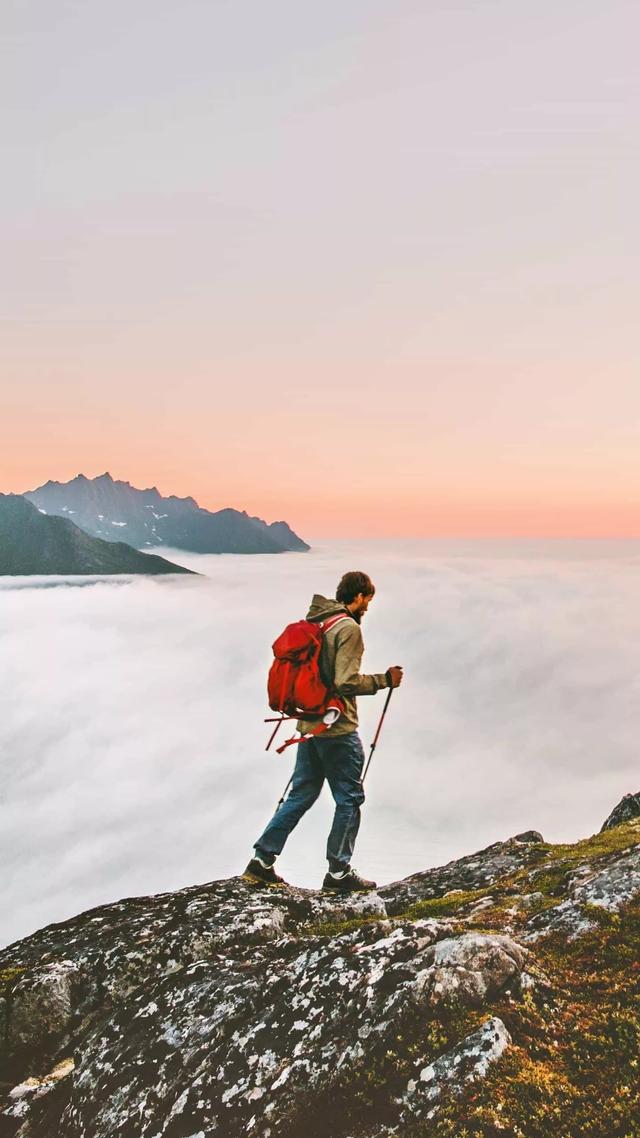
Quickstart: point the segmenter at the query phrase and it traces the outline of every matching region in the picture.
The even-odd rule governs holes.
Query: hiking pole
[[[382,726],[390,701],[394,689],[391,687],[388,692],[381,717],[370,749],[370,753],[362,776],[362,782],[363,784],[380,734]]]
[[[293,781],[293,772],[286,785],[284,790],[276,806],[275,814],[284,803],[287,792]]]

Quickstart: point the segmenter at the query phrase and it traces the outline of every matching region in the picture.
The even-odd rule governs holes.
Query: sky
[[[403,684],[394,692],[365,785],[366,798],[353,865],[381,884],[442,863],[534,827],[549,841],[573,841],[595,833],[624,793],[637,793],[640,649],[640,543],[538,543],[373,542],[316,544],[310,553],[273,556],[207,556],[166,553],[203,573],[199,578],[139,578],[40,588],[31,578],[0,580],[0,754],[4,759],[0,840],[0,946],[91,907],[129,896],[167,891],[241,873],[288,780],[295,755],[266,753],[266,679],[273,641],[286,624],[304,614],[314,591],[332,595],[345,566],[367,568],[378,588],[363,622],[365,672],[381,672],[394,663],[405,667]],[[291,883],[318,889],[325,871],[325,846],[334,807],[326,790],[289,840],[277,868]],[[386,696],[359,699],[361,734],[367,755]]]
[[[285,518],[301,535],[640,537],[640,350],[637,332],[640,85],[637,67],[640,12],[634,0],[395,0],[326,0],[321,4],[249,0],[5,0],[0,19],[0,111],[3,146],[0,287],[0,491],[24,492],[48,480],[101,473],[196,499],[211,510],[232,505],[271,520]]]

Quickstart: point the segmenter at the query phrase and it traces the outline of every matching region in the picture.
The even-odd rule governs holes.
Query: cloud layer
[[[197,579],[139,579],[50,588],[4,578],[0,582],[0,753],[2,761],[0,940],[3,944],[86,908],[127,895],[164,891],[241,871],[288,777],[294,756],[265,754],[265,682],[272,640],[286,623],[303,615],[314,590],[331,595],[344,568],[365,568],[379,590],[364,623],[366,671],[379,671],[396,662],[405,666],[405,683],[394,696],[367,783],[368,798],[354,863],[382,882],[447,860],[526,828],[540,828],[548,840],[571,840],[596,830],[621,794],[638,789],[638,696],[640,688],[640,559],[630,544],[520,545],[416,542],[402,545],[354,544],[277,557],[199,557],[165,552],[207,575]],[[290,881],[314,888],[321,880],[332,804],[327,791],[292,836],[278,866]],[[362,737],[367,750],[383,705],[381,697],[360,700]]]

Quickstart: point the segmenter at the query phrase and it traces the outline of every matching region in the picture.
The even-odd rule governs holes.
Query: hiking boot
[[[257,856],[251,859],[242,875],[245,879],[254,883],[269,885],[274,885],[285,884],[283,878],[275,873],[274,867],[265,863]]]
[[[374,881],[367,880],[361,877],[354,868],[349,867],[345,872],[337,876],[330,872],[325,875],[322,887],[323,891],[328,891],[340,893],[364,892],[374,890],[378,887]]]

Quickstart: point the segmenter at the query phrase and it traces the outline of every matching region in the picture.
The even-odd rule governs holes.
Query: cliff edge
[[[42,930],[0,952],[0,1135],[17,1138],[237,1138],[391,1138],[520,1135],[601,1138],[638,1133],[640,1022],[640,795],[626,795],[599,834],[573,845],[550,845],[534,830],[364,895],[341,900],[297,888],[255,889],[239,877],[162,895],[123,900]]]

